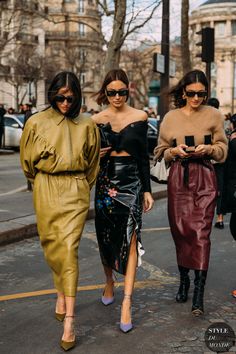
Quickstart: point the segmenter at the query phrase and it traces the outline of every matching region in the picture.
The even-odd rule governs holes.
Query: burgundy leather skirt
[[[209,265],[210,245],[210,235],[216,202],[217,192],[217,186],[215,172],[209,160],[196,159],[194,160],[177,160],[171,165],[168,181],[168,214],[171,231],[175,243],[176,249],[177,261],[178,265],[191,269],[200,270],[207,270]]]

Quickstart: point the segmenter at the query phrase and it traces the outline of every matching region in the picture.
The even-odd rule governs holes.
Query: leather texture
[[[95,204],[95,209],[96,213],[95,220],[95,224],[101,259],[103,264],[112,268],[121,274],[125,274],[129,252],[131,239],[135,231],[138,243],[141,244],[141,236],[140,232],[141,226],[142,202],[142,186],[140,181],[138,168],[136,160],[130,156],[124,157],[110,157],[108,161],[104,161],[100,170],[96,185]],[[110,197],[107,190],[114,188],[117,192],[116,196]]]
[[[97,127],[89,118],[78,117],[72,120],[65,117],[51,108],[30,117],[26,124],[21,140],[20,154],[22,167],[25,174],[34,184],[33,191],[34,204],[37,220],[38,231],[46,260],[53,272],[53,276],[56,289],[68,296],[75,296],[78,282],[78,248],[80,239],[89,207],[90,197],[90,188],[94,185],[99,168],[99,161],[100,139]]]
[[[171,231],[176,247],[177,261],[178,265],[190,269],[196,269],[207,270],[209,264],[210,244],[210,235],[215,208],[217,192],[215,171],[209,161],[204,161],[204,163],[193,161],[189,161],[187,168],[187,179],[186,176],[186,166],[181,163],[181,161],[176,161],[171,165],[168,183],[168,213]]]

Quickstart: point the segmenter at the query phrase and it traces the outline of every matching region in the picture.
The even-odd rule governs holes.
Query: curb
[[[38,235],[37,229],[37,225],[36,223],[33,223],[19,227],[15,227],[14,229],[14,226],[10,229],[0,232],[0,246],[2,246],[16,242],[26,239],[34,237]],[[167,197],[167,190],[161,190],[163,191],[159,191],[152,193],[154,200],[157,200],[162,199]],[[87,219],[88,220],[94,219],[95,215],[95,211],[94,208],[90,208],[88,212]]]
[[[0,150],[0,155],[5,155],[14,154],[14,151],[13,150],[1,149]]]

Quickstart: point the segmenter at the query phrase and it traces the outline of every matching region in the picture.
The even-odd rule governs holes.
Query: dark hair
[[[207,104],[208,105],[214,107],[218,109],[220,105],[220,103],[218,99],[216,98],[212,97],[208,99]]]
[[[65,116],[72,118],[74,118],[79,114],[81,106],[82,98],[80,83],[77,77],[74,73],[68,71],[64,71],[57,74],[52,81],[48,90],[48,100],[51,105],[55,110],[59,111],[59,110],[56,103],[55,97],[58,93],[59,90],[63,87],[65,87],[69,89],[73,92],[74,98],[74,99],[68,111],[69,112],[66,112]]]
[[[200,70],[192,70],[184,75],[184,76],[177,84],[177,85],[172,88],[169,92],[169,94],[173,96],[174,100],[174,103],[177,108],[180,108],[186,105],[186,99],[183,98],[184,91],[186,87],[187,86],[191,84],[199,82],[203,84],[204,85],[207,92],[206,100],[202,103],[205,103],[208,96],[208,82],[206,77],[204,73]]]
[[[96,101],[98,105],[107,104],[109,104],[109,102],[106,95],[106,89],[107,85],[113,81],[119,80],[123,82],[127,87],[128,89],[129,85],[129,81],[127,76],[124,70],[120,69],[113,69],[108,72],[105,77],[101,87],[100,90],[93,96],[97,96],[97,97]],[[129,96],[129,92],[125,100],[127,101]]]

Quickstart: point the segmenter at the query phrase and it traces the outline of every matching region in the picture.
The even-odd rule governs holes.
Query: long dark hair
[[[56,75],[52,81],[48,90],[48,100],[51,105],[55,110],[59,111],[55,99],[55,97],[60,89],[63,87],[65,87],[69,89],[73,92],[74,98],[74,99],[68,111],[69,112],[66,112],[65,116],[72,118],[76,117],[79,114],[81,106],[82,98],[80,83],[77,77],[74,73],[67,71],[62,71]]]
[[[169,91],[169,95],[173,96],[174,101],[174,105],[178,108],[180,108],[186,105],[186,99],[183,98],[184,91],[186,87],[187,86],[191,84],[199,82],[204,85],[206,90],[207,94],[202,104],[206,103],[208,95],[208,82],[206,77],[203,71],[199,70],[192,70],[184,75],[184,77],[178,82],[176,86],[175,86]]]
[[[106,95],[106,89],[107,85],[113,81],[119,80],[123,82],[127,87],[128,89],[129,85],[129,81],[127,76],[124,70],[120,69],[113,69],[108,72],[105,77],[101,87],[100,90],[93,96],[97,96],[96,101],[98,105],[107,104],[109,104],[109,102]],[[129,92],[125,100],[127,101],[129,96]]]

